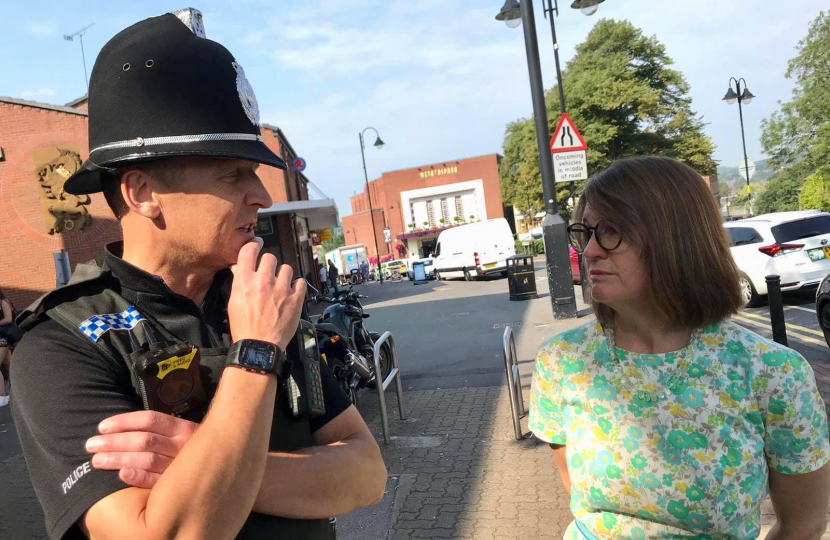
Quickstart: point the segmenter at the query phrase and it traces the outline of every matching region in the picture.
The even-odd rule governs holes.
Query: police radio
[[[311,418],[323,415],[325,411],[325,404],[322,387],[320,367],[320,355],[316,338],[316,330],[313,324],[304,319],[300,319],[298,329],[287,349],[286,353],[292,365],[290,373],[283,383],[285,395],[288,401],[288,407],[295,418]]]
[[[157,341],[149,325],[145,323],[144,328],[147,339],[147,346],[141,346],[133,334],[129,332],[134,352],[129,356],[133,363],[133,369],[138,377],[138,383],[144,408],[199,422],[203,419],[208,404],[200,373],[200,354],[198,348],[188,342],[169,343]]]

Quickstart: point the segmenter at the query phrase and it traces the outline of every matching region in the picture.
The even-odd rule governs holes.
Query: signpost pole
[[[576,302],[570,269],[569,244],[567,236],[567,225],[558,211],[554,173],[548,138],[549,132],[542,79],[532,0],[524,0],[520,3],[530,82],[535,124],[546,213],[543,223],[543,234],[546,256],[546,266],[554,318],[558,320],[576,318]]]
[[[551,0],[545,0],[547,3],[547,8],[543,5],[544,14],[549,18],[551,28],[555,61],[556,74],[560,108],[560,115],[565,114],[566,109],[564,92],[561,74],[559,54],[559,48],[556,33],[554,17],[554,12],[558,17],[558,1],[554,0],[553,5],[551,4]],[[575,192],[575,184],[573,180],[570,183],[570,197],[575,208],[575,202],[574,198]]]

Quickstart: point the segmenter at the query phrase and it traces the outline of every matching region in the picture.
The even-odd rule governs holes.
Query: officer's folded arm
[[[78,524],[91,540],[230,539],[237,535],[252,509],[266,467],[267,449],[277,384],[275,377],[229,368],[224,372],[210,411],[202,424],[152,489],[129,488],[118,491],[98,501],[85,514]]]
[[[316,446],[288,453],[269,453],[262,483],[254,505],[254,511],[266,514],[297,519],[317,519],[342,515],[359,508],[377,504],[383,496],[387,477],[387,472],[377,443],[355,406],[350,407],[319,429],[313,435]]]

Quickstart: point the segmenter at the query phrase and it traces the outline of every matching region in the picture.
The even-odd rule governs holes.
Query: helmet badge
[[[237,74],[236,84],[240,100],[247,117],[254,125],[258,126],[260,122],[260,117],[257,100],[252,87],[247,79],[243,67],[236,62],[231,62]]]

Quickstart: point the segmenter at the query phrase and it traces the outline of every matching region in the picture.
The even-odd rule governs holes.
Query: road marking
[[[799,306],[788,306],[783,308],[785,309],[783,310],[788,310],[795,309],[805,311],[814,314],[816,313],[815,309],[806,308]]]
[[[505,328],[509,327],[514,328],[523,327],[544,328],[549,326],[553,323],[531,323],[518,322],[514,323],[497,323],[493,324],[493,329]]]
[[[824,336],[823,332],[813,329],[794,324],[795,323],[786,322],[787,327],[788,329],[793,328],[799,331],[818,336],[823,338]],[[760,320],[764,322],[769,322],[769,319],[758,315],[746,312],[743,312],[742,315],[751,318]]]
[[[793,331],[788,330],[787,333],[788,338],[792,337],[801,341],[826,347],[827,345],[826,341],[821,341],[811,337],[805,336]],[[752,319],[746,318],[740,315],[735,315],[733,318],[746,324],[764,329],[772,332],[772,329],[770,325],[756,321]]]

